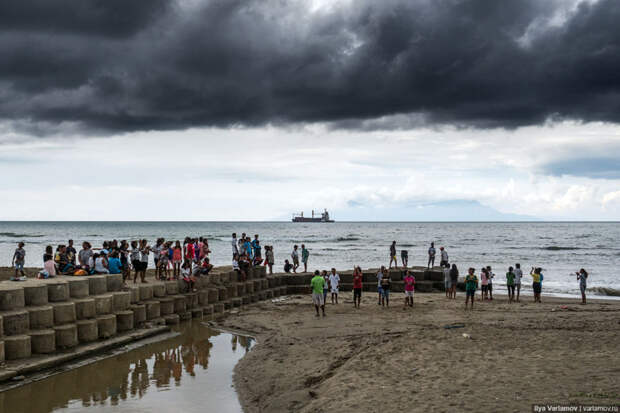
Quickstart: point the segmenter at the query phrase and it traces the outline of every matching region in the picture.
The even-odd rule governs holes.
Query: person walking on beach
[[[331,289],[331,298],[332,304],[338,304],[338,300],[339,288],[338,290],[340,279],[339,274],[336,273],[336,269],[332,267],[331,272],[331,273],[329,277],[329,281]]]
[[[489,296],[489,300],[493,301],[493,294],[492,296],[493,286],[493,279],[495,275],[492,271],[491,265],[486,267],[487,273],[488,283],[487,288]]]
[[[11,266],[15,268],[15,273],[14,280],[20,280],[25,279],[24,269],[26,252],[24,248],[25,244],[24,242],[19,242],[12,258]],[[18,278],[18,273],[20,273],[22,277]]]
[[[468,274],[465,278],[466,294],[466,304],[465,309],[467,310],[468,305],[468,301],[471,300],[471,310],[473,310],[474,304],[474,298],[476,290],[478,286],[478,279],[474,272],[474,268],[468,268]]]
[[[308,272],[307,271],[307,266],[309,257],[309,253],[308,249],[306,249],[304,244],[302,244],[301,247],[302,262],[304,266],[304,273]]]
[[[383,276],[381,280],[381,291],[382,295],[381,300],[381,305],[387,307],[389,307],[389,296],[391,285],[391,279],[390,275],[389,270],[383,273]]]
[[[486,300],[488,297],[488,279],[487,272],[486,268],[482,267],[480,274],[481,284],[481,297],[480,301]]]
[[[376,273],[377,281],[378,301],[378,305],[381,305],[382,299],[382,279],[384,275],[385,271],[385,267],[381,266],[380,270]]]
[[[392,267],[392,262],[394,262],[394,265],[396,269],[397,267],[397,260],[396,245],[396,241],[393,241],[390,247],[390,258],[389,267],[387,268],[391,269]]]
[[[585,294],[587,286],[587,280],[588,274],[586,270],[582,268],[579,272],[576,272],[577,279],[580,283],[580,290],[582,298],[582,305],[586,305],[586,294]]]
[[[515,277],[516,298],[516,302],[520,302],[520,299],[521,281],[523,274],[522,270],[521,269],[520,263],[516,263],[514,271]]]
[[[448,264],[449,260],[448,254],[445,248],[443,246],[441,247],[440,248],[440,266],[444,267],[444,266]]]
[[[515,297],[515,275],[514,270],[512,266],[510,266],[507,273],[506,274],[506,282],[508,291],[509,301],[511,303],[514,301]]]
[[[533,281],[532,286],[534,294],[534,302],[541,303],[541,300],[542,280],[541,268],[536,268],[532,267],[530,274]]]
[[[408,264],[408,251],[406,250],[401,250],[401,263],[404,268],[407,268]]]
[[[404,282],[405,304],[405,308],[408,306],[413,307],[414,290],[415,284],[415,278],[409,270],[407,270],[405,275]]]
[[[458,281],[459,273],[458,269],[456,265],[457,264],[452,264],[452,266],[450,270],[451,288],[450,297],[453,299],[457,298],[456,297],[456,289]]]
[[[326,302],[327,296],[329,292],[329,275],[327,271],[325,270],[324,269],[321,273],[321,275],[325,281],[323,289],[323,300],[325,304]]]
[[[293,260],[293,273],[296,273],[296,270],[299,266],[299,259],[298,246],[296,245],[294,245],[293,250],[291,254],[292,262]]]
[[[434,242],[431,242],[430,246],[428,250],[428,261],[427,268],[430,268],[434,266],[436,251],[434,246]]]
[[[363,274],[360,267],[356,266],[353,273],[353,299],[355,308],[360,308],[362,291],[363,285]]]
[[[316,312],[316,317],[320,317],[319,311],[319,307],[322,311],[323,318],[325,316],[325,303],[323,295],[323,291],[325,283],[324,278],[320,274],[318,270],[314,271],[314,276],[311,280],[312,298]]]

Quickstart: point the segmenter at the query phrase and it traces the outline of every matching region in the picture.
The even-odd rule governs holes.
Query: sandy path
[[[360,310],[353,309],[351,293],[343,293],[340,305],[327,304],[327,318],[314,318],[309,296],[297,296],[280,303],[263,303],[245,308],[223,321],[223,326],[255,332],[260,344],[240,362],[235,371],[236,386],[247,412],[316,412],[471,411],[531,411],[531,403],[619,404],[620,397],[620,303],[593,301],[585,307],[570,299],[544,299],[543,304],[533,304],[530,297],[520,304],[508,304],[504,296],[491,302],[477,303],[474,312],[463,311],[463,294],[456,300],[446,300],[443,294],[418,294],[414,311],[402,310],[402,294],[394,294],[393,306],[387,310],[377,306],[375,294],[366,293]],[[463,322],[465,328],[445,329],[444,325]]]

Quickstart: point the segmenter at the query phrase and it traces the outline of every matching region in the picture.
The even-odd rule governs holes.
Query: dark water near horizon
[[[253,345],[253,338],[215,331],[196,320],[181,324],[177,329],[182,334],[178,337],[151,344],[29,384],[0,393],[0,412],[19,413],[121,412],[126,413],[167,412],[201,413],[206,412],[241,413],[242,409],[232,382],[232,372],[235,365]]]
[[[389,244],[396,239],[399,258],[401,248],[409,251],[409,265],[426,265],[428,244],[434,240],[436,247],[445,246],[452,262],[458,265],[462,273],[471,265],[477,269],[492,264],[496,277],[496,288],[503,285],[507,266],[520,262],[525,273],[534,265],[544,268],[543,293],[579,295],[578,283],[573,275],[575,271],[585,267],[590,274],[588,287],[620,290],[620,222],[346,222],[324,223],[258,222],[0,222],[0,262],[8,267],[17,242],[22,240],[26,242],[26,266],[42,266],[41,258],[46,245],[57,245],[72,237],[79,246],[85,239],[99,247],[104,240],[145,238],[152,242],[158,237],[182,241],[185,236],[207,236],[212,251],[211,260],[216,265],[231,265],[231,232],[260,235],[262,245],[273,245],[276,259],[275,271],[280,272],[285,258],[289,258],[293,245],[305,243],[310,252],[309,270],[335,267],[340,270],[351,269],[355,264],[366,268],[374,268],[389,263]]]

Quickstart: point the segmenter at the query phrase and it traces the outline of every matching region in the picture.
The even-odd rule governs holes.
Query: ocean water
[[[170,240],[183,240],[185,236],[208,237],[211,251],[211,261],[216,265],[231,265],[231,233],[259,234],[262,245],[273,245],[276,262],[274,270],[280,272],[285,258],[289,258],[293,245],[304,243],[310,252],[309,270],[335,268],[341,270],[352,269],[355,264],[369,269],[389,263],[389,243],[396,240],[399,260],[401,249],[407,249],[409,256],[409,265],[426,265],[428,244],[433,240],[437,248],[445,245],[452,263],[456,263],[462,275],[470,265],[479,270],[482,266],[491,265],[496,275],[494,287],[503,291],[507,267],[519,262],[526,273],[533,265],[544,268],[543,293],[579,295],[579,288],[574,272],[584,267],[589,273],[588,286],[593,293],[604,294],[620,290],[620,222],[592,222],[481,223],[353,222],[319,223],[261,222],[0,222],[0,264],[8,266],[17,243],[23,240],[26,244],[26,266],[42,266],[42,256],[45,246],[65,243],[71,237],[79,248],[82,241],[87,240],[97,248],[104,240],[145,238],[152,242],[160,236]]]

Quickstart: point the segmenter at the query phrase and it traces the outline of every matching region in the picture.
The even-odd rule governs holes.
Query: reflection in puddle
[[[178,330],[182,335],[172,339],[138,348],[132,351],[35,382],[0,394],[0,412],[23,413],[73,412],[82,411],[111,412],[241,412],[241,408],[232,384],[232,371],[236,363],[252,346],[253,340],[247,337],[217,332],[195,321],[180,326]]]

